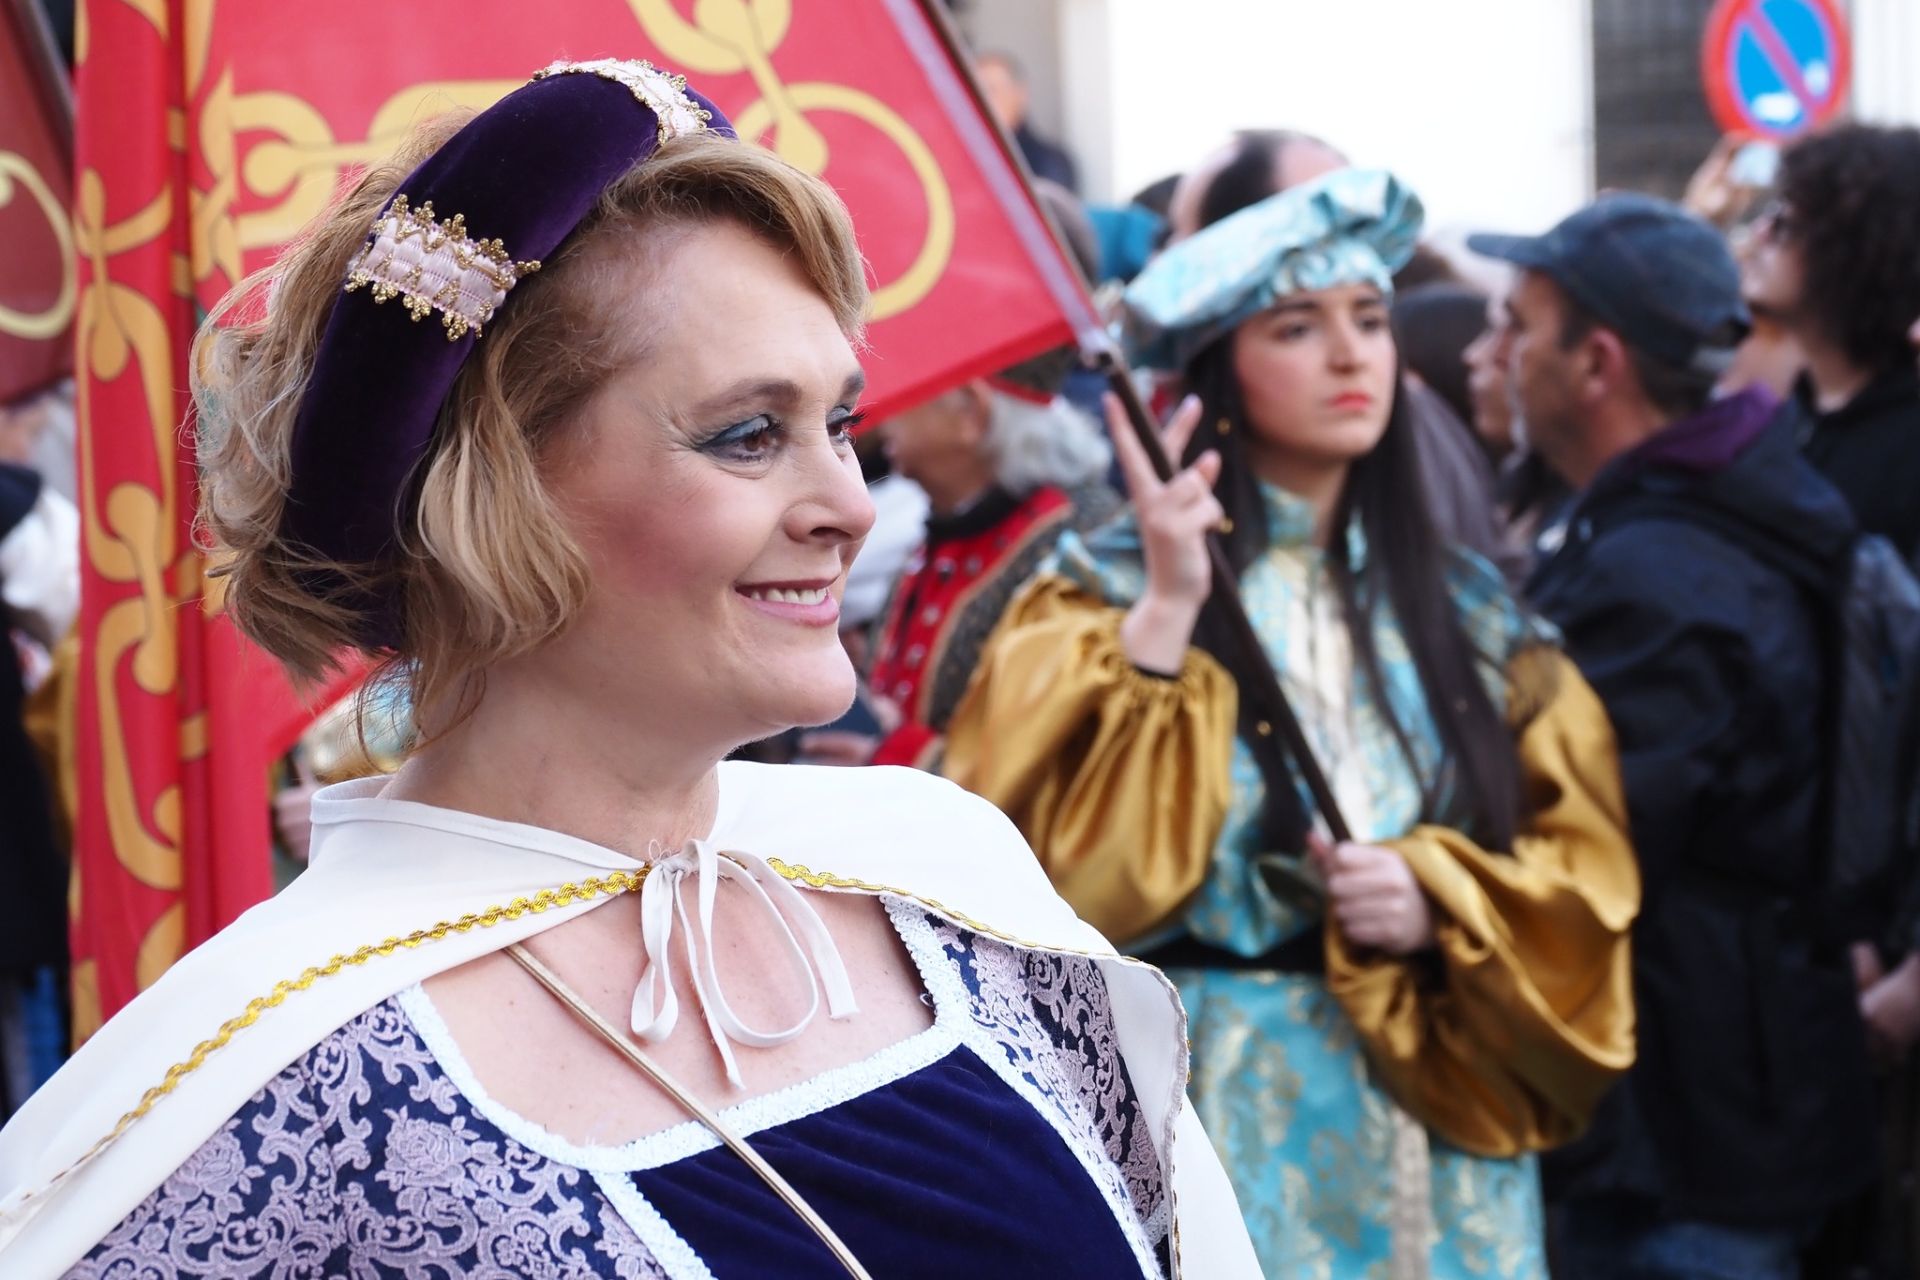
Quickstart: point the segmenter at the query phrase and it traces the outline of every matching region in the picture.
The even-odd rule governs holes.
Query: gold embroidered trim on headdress
[[[627,88],[640,103],[654,113],[658,122],[658,142],[663,144],[671,139],[705,131],[712,115],[691,97],[685,77],[665,71],[643,60],[600,59],[586,62],[556,61],[532,76],[535,81],[562,74],[592,74],[618,83]]]
[[[404,194],[398,195],[371,231],[369,243],[349,262],[348,293],[366,286],[377,303],[400,296],[416,322],[432,311],[439,311],[449,340],[456,340],[471,331],[477,338],[517,280],[540,269],[539,261],[514,262],[499,239],[485,240],[468,237],[463,214],[444,222],[436,218],[431,201],[413,210]]]

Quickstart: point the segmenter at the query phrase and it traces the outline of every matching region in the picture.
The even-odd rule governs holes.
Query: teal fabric
[[[1135,365],[1177,371],[1210,344],[1288,295],[1369,282],[1391,297],[1391,276],[1412,257],[1425,214],[1419,198],[1388,172],[1345,168],[1269,197],[1173,245],[1147,265],[1124,293],[1123,334],[1128,357]]]
[[[1147,264],[1166,225],[1165,219],[1151,210],[1135,204],[1121,205],[1087,205],[1086,212],[1094,230],[1100,253],[1100,283],[1112,279],[1131,280]]]
[[[1384,1275],[1390,1250],[1391,1126],[1388,1100],[1372,1079],[1355,1031],[1320,977],[1252,971],[1169,970],[1189,1013],[1193,1062],[1192,1099],[1232,1178],[1266,1275],[1334,1280]],[[1422,787],[1390,730],[1369,682],[1353,668],[1324,554],[1309,543],[1314,515],[1305,502],[1270,487],[1264,494],[1272,545],[1242,575],[1241,595],[1358,840],[1391,840],[1425,819]],[[1546,1276],[1536,1162],[1475,1157],[1433,1138],[1435,1280],[1533,1280]],[[1318,911],[1277,899],[1256,867],[1257,823],[1265,786],[1246,744],[1235,740],[1232,757],[1232,802],[1207,881],[1167,935],[1139,941],[1141,951],[1181,933],[1250,957],[1321,923]],[[1515,606],[1492,566],[1460,552],[1449,579],[1470,637],[1488,658],[1487,687],[1504,700],[1504,662],[1518,647],[1551,634]],[[1137,531],[1129,516],[1087,536],[1063,538],[1048,567],[1120,607],[1135,601],[1145,584]],[[1438,764],[1439,740],[1404,641],[1391,617],[1379,618],[1375,637],[1391,702],[1427,774]],[[1346,534],[1355,564],[1365,564],[1366,541],[1356,526]],[[1446,822],[1450,806],[1443,794],[1436,820]]]

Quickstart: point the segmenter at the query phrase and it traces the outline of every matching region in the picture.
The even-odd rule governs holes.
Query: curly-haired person
[[[1920,317],[1920,130],[1849,124],[1807,139],[1790,148],[1783,157],[1776,198],[1757,224],[1745,266],[1745,287],[1752,310],[1781,321],[1805,353],[1806,367],[1794,391],[1805,412],[1803,441],[1808,458],[1846,495],[1863,529],[1889,537],[1907,558],[1920,549],[1920,504],[1911,499],[1920,478],[1920,378],[1907,332]]]

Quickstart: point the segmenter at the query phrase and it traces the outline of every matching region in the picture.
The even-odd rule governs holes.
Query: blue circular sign
[[[1794,138],[1830,120],[1844,109],[1850,71],[1850,42],[1845,20],[1833,0],[1722,0],[1709,19],[1703,50],[1703,70],[1709,102],[1720,125],[1730,133],[1779,140]]]

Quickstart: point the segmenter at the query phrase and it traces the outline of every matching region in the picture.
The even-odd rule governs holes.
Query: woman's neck
[[[1310,504],[1315,513],[1312,541],[1315,546],[1325,548],[1330,540],[1332,522],[1339,505],[1350,470],[1350,463],[1305,458],[1297,453],[1277,451],[1256,453],[1252,460],[1255,474],[1263,482],[1282,489]]]
[[[382,794],[559,832],[640,859],[654,842],[670,850],[709,832],[716,816],[718,797],[717,765],[725,750],[690,750],[685,734],[651,728],[606,713],[569,716],[550,690],[530,689],[495,674],[473,715],[419,747]]]

